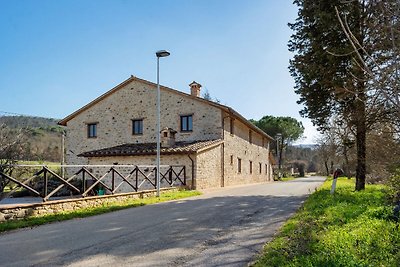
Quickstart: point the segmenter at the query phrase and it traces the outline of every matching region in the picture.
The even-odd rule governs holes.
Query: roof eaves
[[[213,148],[218,146],[223,143],[225,142],[222,140],[218,140],[218,141],[208,145],[202,148],[198,149],[195,151],[193,152],[197,153],[200,153]]]
[[[239,113],[233,109],[229,107],[229,112],[235,117],[237,118],[251,128],[255,131],[267,138],[271,140],[272,141],[275,139],[273,138],[262,130],[245,118]]]

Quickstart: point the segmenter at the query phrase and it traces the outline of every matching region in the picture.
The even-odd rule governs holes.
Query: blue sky
[[[306,128],[304,143],[312,142],[315,130],[309,120],[300,118],[298,111],[302,108],[296,104],[298,98],[293,89],[294,83],[288,71],[288,62],[292,55],[286,49],[291,32],[286,23],[295,21],[297,10],[291,1],[261,0],[240,1],[234,0],[94,0],[45,1],[41,0],[28,1],[0,0],[0,96],[0,111],[56,118],[63,118],[132,75],[156,82],[156,63],[155,50],[166,49],[172,53],[170,57],[161,59],[160,84],[189,93],[189,83],[194,80],[202,84],[211,96],[232,107],[248,119],[260,119],[263,115],[290,116],[301,120]]]

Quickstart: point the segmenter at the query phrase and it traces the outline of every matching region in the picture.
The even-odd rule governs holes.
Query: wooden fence
[[[121,188],[124,184],[124,193],[133,192],[137,192],[142,189],[157,188],[157,181],[156,177],[157,169],[155,166],[121,165],[60,165],[56,166],[36,165],[3,165],[2,167],[10,167],[14,170],[20,168],[39,168],[31,177],[17,177],[0,171],[0,178],[13,183],[13,189],[2,194],[0,200],[8,197],[22,188],[30,192],[31,195],[41,197],[44,202],[55,196],[62,189],[67,189],[71,196],[79,196],[83,198],[89,196],[105,194],[116,194],[121,192]],[[172,166],[162,165],[160,168],[160,187],[186,186],[186,170],[185,166]],[[61,169],[72,168],[76,170],[72,176],[65,177],[54,170],[54,166]],[[33,185],[42,183],[42,188],[38,189]],[[52,188],[48,187],[51,179]]]

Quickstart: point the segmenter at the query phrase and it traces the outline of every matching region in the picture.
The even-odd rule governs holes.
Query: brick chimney
[[[200,97],[200,92],[202,85],[194,81],[193,82],[189,84],[191,91],[191,95],[196,97]]]
[[[161,135],[161,147],[164,148],[169,148],[174,146],[175,144],[175,134],[178,132],[170,128],[166,127],[162,129],[160,133]]]

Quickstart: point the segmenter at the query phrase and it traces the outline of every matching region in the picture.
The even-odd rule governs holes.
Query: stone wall
[[[156,190],[148,190],[140,192],[128,193],[114,195],[109,195],[89,197],[77,199],[58,200],[42,203],[32,204],[4,205],[0,207],[0,222],[24,219],[24,218],[55,214],[63,212],[72,211],[79,209],[100,207],[107,203],[120,203],[130,199],[135,199],[148,197],[156,195]],[[162,188],[161,191],[175,191],[178,189],[174,187],[172,188]]]
[[[269,152],[269,140],[258,133],[253,131],[243,123],[238,120],[231,120],[226,113],[225,117],[224,130],[224,164],[225,174],[224,181],[225,186],[241,184],[254,183],[272,181],[272,175],[270,171]],[[233,121],[233,133],[231,133],[232,126],[229,124]],[[239,171],[239,159],[241,162],[241,171]],[[251,143],[250,140],[250,130],[251,132]],[[261,165],[261,173],[260,170],[260,163]]]
[[[218,146],[202,152],[198,153],[196,159],[196,175],[195,179],[196,185],[196,189],[214,188],[222,186],[222,162],[221,158],[222,152],[222,145]]]
[[[68,164],[88,164],[87,159],[76,156],[83,152],[129,143],[143,143],[156,141],[156,86],[136,80],[132,81],[87,109],[78,114],[76,117],[67,122],[66,152],[66,160]],[[165,127],[169,127],[177,131],[176,137],[176,141],[184,141],[205,140],[222,138],[221,119],[221,113],[219,108],[207,104],[202,101],[198,101],[195,97],[188,96],[173,90],[161,87],[161,129]],[[180,132],[180,115],[193,115],[193,132]],[[132,135],[132,119],[143,119],[143,135]],[[97,123],[97,138],[88,138],[87,133],[87,124]]]

